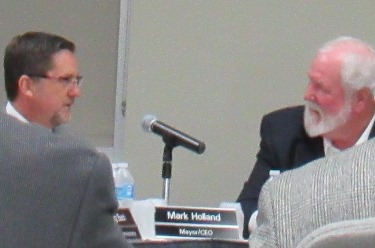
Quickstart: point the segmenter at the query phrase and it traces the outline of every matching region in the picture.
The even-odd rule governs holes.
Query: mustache
[[[322,111],[321,107],[317,104],[313,102],[307,101],[305,103],[305,108],[308,110],[313,110],[318,112],[321,113]]]

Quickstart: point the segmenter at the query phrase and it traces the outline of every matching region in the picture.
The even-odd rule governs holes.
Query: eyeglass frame
[[[40,74],[26,74],[27,76],[32,77],[47,79],[56,80],[62,82],[66,84],[66,86],[71,85],[75,85],[79,87],[81,87],[83,82],[82,79],[83,77],[79,75],[80,76],[68,77],[56,77]]]

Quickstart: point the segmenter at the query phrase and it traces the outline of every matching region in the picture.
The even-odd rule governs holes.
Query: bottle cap
[[[269,172],[269,176],[272,177],[278,176],[280,174],[280,170],[270,170]]]
[[[121,162],[117,163],[113,163],[112,165],[113,169],[120,168],[128,168],[128,163],[126,162]]]

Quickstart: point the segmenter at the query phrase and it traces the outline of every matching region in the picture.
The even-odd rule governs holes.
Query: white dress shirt
[[[29,123],[29,121],[25,118],[14,108],[10,102],[7,102],[6,109],[6,113],[11,116],[12,116],[25,123]]]
[[[374,115],[369,123],[367,127],[355,144],[354,146],[361,144],[368,140],[371,131],[375,120],[375,115]],[[329,155],[334,154],[341,151],[341,150],[333,146],[330,140],[323,138],[324,150],[324,152],[326,156]]]

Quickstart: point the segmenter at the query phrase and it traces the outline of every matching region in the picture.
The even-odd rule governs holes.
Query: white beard
[[[349,118],[351,110],[350,101],[346,100],[344,105],[341,109],[336,115],[332,115],[328,114],[322,110],[319,106],[311,102],[306,102],[305,106],[304,117],[304,123],[305,129],[307,133],[310,137],[316,137],[327,133],[332,131],[345,123]]]

